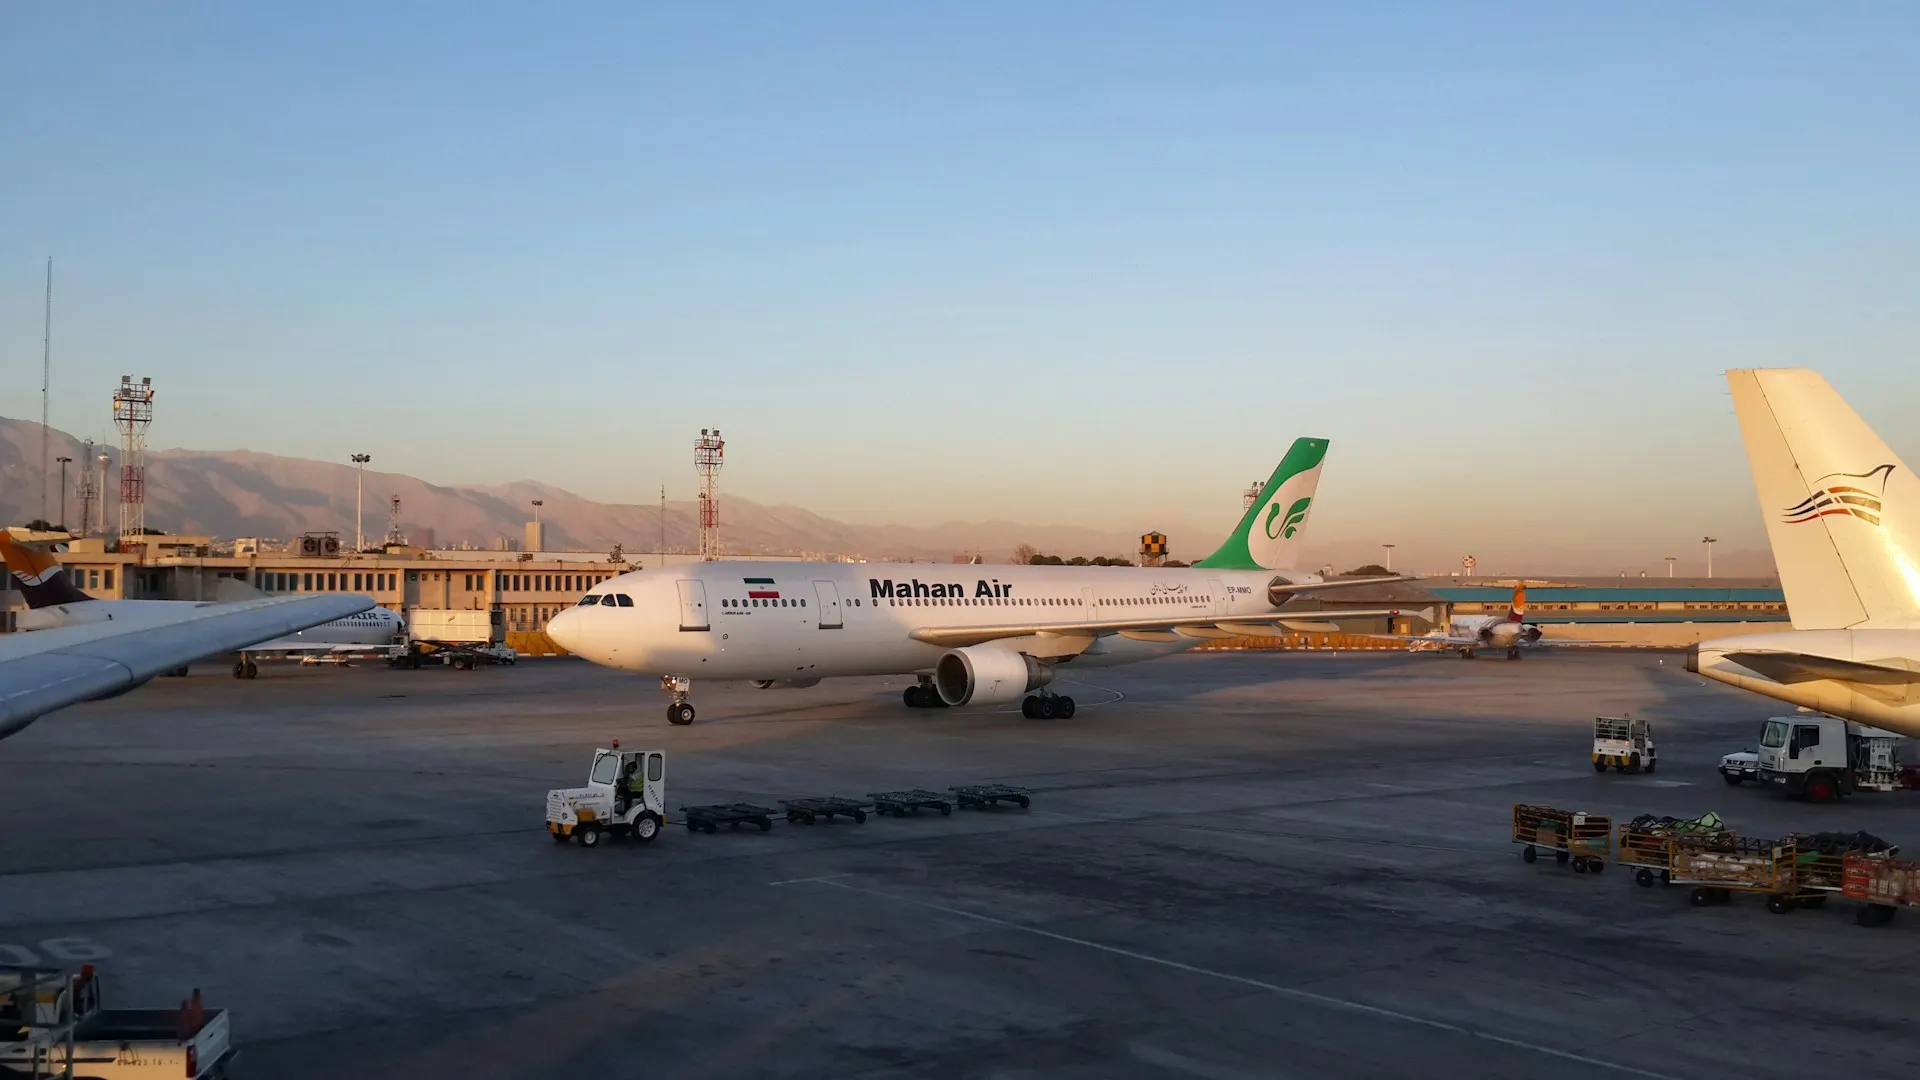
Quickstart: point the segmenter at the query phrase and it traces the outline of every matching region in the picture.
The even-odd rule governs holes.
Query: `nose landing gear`
[[[667,709],[667,717],[671,725],[684,726],[692,724],[696,715],[695,709],[687,700],[691,685],[690,678],[683,676],[670,676],[662,676],[661,689],[671,694],[671,701]]]

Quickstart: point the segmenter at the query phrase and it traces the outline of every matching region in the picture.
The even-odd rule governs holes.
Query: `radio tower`
[[[716,427],[710,434],[708,429],[702,429],[695,445],[695,462],[701,481],[699,512],[700,555],[703,561],[712,561],[719,557],[717,476],[723,464],[724,442],[719,431]]]
[[[390,497],[387,527],[384,541],[384,545],[405,546],[406,542],[400,531],[401,498],[396,494]]]
[[[123,551],[128,542],[144,544],[144,478],[146,433],[153,417],[153,393],[150,377],[144,377],[135,385],[132,376],[124,375],[113,399],[115,422],[122,436],[119,534]]]
[[[1247,488],[1243,495],[1243,509],[1251,509],[1257,500],[1264,486],[1264,482],[1256,481]]]

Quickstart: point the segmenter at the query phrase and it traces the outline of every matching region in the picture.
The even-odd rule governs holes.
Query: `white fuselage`
[[[592,593],[630,597],[631,607],[604,603],[567,609],[548,624],[547,634],[563,647],[601,665],[650,674],[709,679],[799,681],[828,677],[923,673],[957,643],[950,637],[938,643],[915,639],[915,632],[961,633],[973,630],[1039,657],[1051,654],[1076,667],[1128,663],[1177,653],[1206,639],[1169,630],[1138,630],[1092,636],[1070,628],[1158,619],[1270,619],[1281,610],[1270,601],[1268,587],[1277,577],[1293,584],[1320,580],[1313,574],[1173,568],[1001,566],[950,564],[859,564],[726,561],[623,574],[593,588]],[[1033,627],[1039,633],[1013,638],[994,635],[994,627]]]
[[[1815,711],[1920,738],[1920,630],[1793,630],[1703,641],[1690,652],[1687,666],[1702,676]],[[1777,681],[1735,662],[1727,654],[1740,653],[1776,653],[1829,659],[1887,670],[1887,677],[1836,678],[1797,678],[1789,682]]]
[[[1523,622],[1513,620],[1508,616],[1481,616],[1477,617],[1456,617],[1450,620],[1449,635],[1460,638],[1476,638],[1490,647],[1503,648],[1526,643],[1522,640],[1525,627]]]
[[[249,647],[248,652],[307,650],[337,646],[368,646],[391,645],[406,626],[398,614],[384,608],[376,607],[365,612],[324,623],[299,632]],[[183,606],[206,607],[215,605],[203,602],[167,600],[88,600],[22,612],[19,618],[19,628],[23,631],[92,624],[114,620],[137,620],[176,611]]]

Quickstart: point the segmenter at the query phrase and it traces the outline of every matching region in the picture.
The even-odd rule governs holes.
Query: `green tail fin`
[[[1213,554],[1193,565],[1197,567],[1244,570],[1293,568],[1298,561],[1303,529],[1308,518],[1328,443],[1326,439],[1300,438],[1296,440],[1231,535]]]

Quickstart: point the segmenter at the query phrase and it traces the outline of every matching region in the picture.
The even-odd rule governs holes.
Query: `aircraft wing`
[[[1905,685],[1920,681],[1920,671],[1800,653],[1768,651],[1733,651],[1722,654],[1727,659],[1777,682],[1790,684],[1824,679],[1878,685]]]
[[[227,605],[181,605],[178,611],[162,609],[96,623],[0,636],[0,739],[17,732],[42,715],[65,706],[123,692],[163,672],[214,654],[230,652],[372,608],[374,601],[368,596],[350,594],[278,598]]]
[[[327,654],[357,654],[393,648],[393,642],[354,644],[292,641],[286,642],[268,642],[245,647],[246,652],[257,655],[281,654],[288,655]]]

